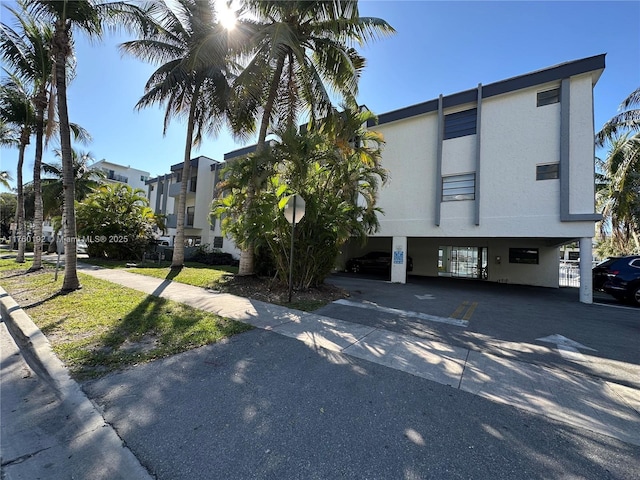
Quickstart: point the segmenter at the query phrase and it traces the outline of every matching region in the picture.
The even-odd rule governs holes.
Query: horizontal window
[[[538,92],[537,97],[537,106],[539,107],[556,103],[560,101],[560,88],[555,88],[553,89],[541,92]]]
[[[539,264],[539,252],[537,248],[509,248],[509,263],[530,264]]]
[[[442,201],[473,200],[475,199],[475,173],[470,174],[454,175],[443,177],[442,182]]]
[[[444,120],[444,140],[449,139],[476,134],[476,130],[477,108],[472,109],[445,115]]]
[[[558,162],[553,164],[545,164],[536,166],[536,180],[540,180],[557,179],[559,178],[559,166]]]

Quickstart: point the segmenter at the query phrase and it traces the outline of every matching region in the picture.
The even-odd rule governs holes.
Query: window
[[[477,108],[472,109],[445,115],[444,120],[444,140],[470,135],[476,134],[476,130]]]
[[[195,206],[190,206],[192,207],[187,207],[187,210],[186,215],[187,213],[186,225],[192,227],[194,224]]]
[[[471,174],[454,175],[443,177],[442,182],[442,201],[473,200],[475,199],[475,173],[469,173]]]
[[[539,107],[556,103],[560,101],[560,88],[555,88],[553,89],[537,93],[537,107]]]
[[[536,166],[536,180],[540,180],[559,179],[559,166],[558,162],[553,164],[544,164]]]
[[[176,175],[176,183],[180,183],[182,180],[182,171],[177,171],[175,175]]]
[[[223,248],[223,237],[216,236],[218,237],[214,237],[213,244],[213,248]]]
[[[509,248],[509,263],[530,264],[539,264],[539,253],[537,248]]]
[[[154,185],[150,185],[150,191],[153,192],[154,190]]]
[[[196,192],[197,181],[197,177],[195,176],[190,178],[190,184],[189,191],[192,192]]]
[[[147,176],[141,175],[140,178],[141,181],[144,182],[148,180],[149,178]]]

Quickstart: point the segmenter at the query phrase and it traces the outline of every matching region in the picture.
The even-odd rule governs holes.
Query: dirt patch
[[[328,284],[323,284],[318,287],[292,292],[292,304],[288,304],[288,287],[269,279],[253,276],[233,276],[220,287],[219,291],[257,300],[310,311],[319,308],[324,305],[339,299],[349,297],[349,292],[336,286]]]

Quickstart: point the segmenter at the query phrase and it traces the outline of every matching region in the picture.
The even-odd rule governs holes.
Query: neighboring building
[[[125,183],[129,185],[134,189],[139,188],[146,192],[147,190],[145,183],[149,178],[149,172],[110,162],[103,159],[95,162],[91,164],[90,169],[102,172],[105,174],[103,181],[110,183]],[[45,241],[48,242],[52,240],[54,232],[50,219],[45,219],[43,223],[43,236]]]
[[[601,217],[595,213],[593,89],[605,67],[605,55],[597,55],[457,93],[381,115],[378,124],[370,128],[383,134],[386,142],[381,163],[390,173],[390,182],[380,190],[378,205],[385,213],[379,217],[381,229],[369,241],[364,251],[354,245],[346,249],[344,259],[371,250],[393,251],[392,281],[405,282],[407,254],[412,257],[414,275],[482,278],[490,281],[556,287],[559,283],[559,246],[576,241],[580,243],[581,301],[591,303],[591,247],[595,224]]]
[[[149,178],[150,174],[149,172],[110,162],[103,159],[96,162],[91,165],[91,170],[98,170],[104,173],[105,175],[104,181],[112,183],[124,183],[129,185],[134,189],[139,188],[146,191],[146,182]]]
[[[191,171],[187,190],[185,220],[185,246],[190,247],[198,247],[204,245],[238,256],[239,252],[232,241],[222,235],[220,231],[220,222],[210,214],[212,201],[216,196],[215,187],[219,180],[220,170],[224,164],[205,156],[200,156],[191,160]],[[177,208],[182,178],[183,164],[179,163],[171,166],[171,173],[147,180],[149,204],[157,214],[161,214],[166,216],[167,233],[164,239],[173,245],[176,233],[177,217]]]

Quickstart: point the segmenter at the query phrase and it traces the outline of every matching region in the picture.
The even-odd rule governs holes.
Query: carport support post
[[[406,283],[407,271],[407,237],[393,237],[392,242],[391,274],[391,283]]]
[[[592,239],[589,237],[583,237],[579,239],[580,261],[579,267],[580,273],[580,302],[589,304],[593,303],[592,266],[593,257],[592,250]]]

